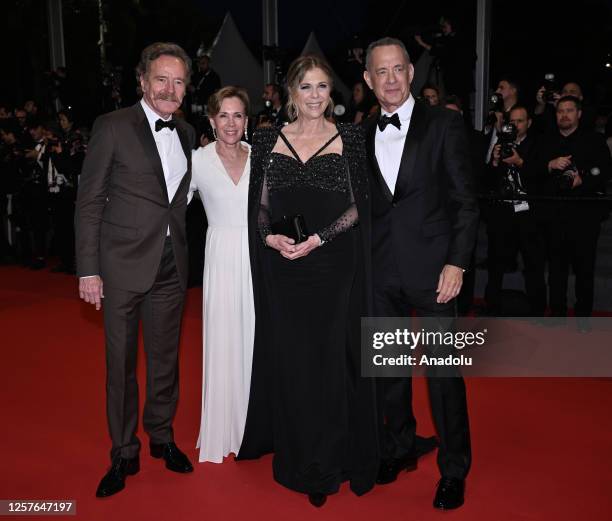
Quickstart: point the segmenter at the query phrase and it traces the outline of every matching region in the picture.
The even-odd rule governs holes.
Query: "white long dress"
[[[209,222],[206,237],[203,283],[203,331],[204,359],[201,425],[197,444],[200,462],[208,461],[218,463],[231,453],[237,454],[241,445],[247,412],[250,387],[255,320],[248,240],[247,215],[248,190],[250,174],[250,153],[238,185],[234,184],[217,153],[214,142],[193,152],[192,165],[192,189],[198,189]]]

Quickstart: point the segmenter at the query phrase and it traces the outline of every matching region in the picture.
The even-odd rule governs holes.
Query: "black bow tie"
[[[401,125],[399,117],[397,113],[395,113],[391,116],[383,115],[379,118],[378,125],[381,132],[384,131],[386,127],[390,124],[394,126],[399,130],[401,129]]]
[[[155,131],[158,132],[163,128],[169,128],[171,131],[175,129],[176,125],[175,121],[171,120],[165,121],[161,119],[157,119],[155,123]]]

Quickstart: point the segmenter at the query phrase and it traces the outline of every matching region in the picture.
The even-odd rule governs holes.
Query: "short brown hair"
[[[237,86],[230,86],[232,85],[220,88],[209,97],[207,105],[207,113],[209,117],[214,117],[219,113],[223,100],[234,97],[239,99],[242,103],[244,107],[245,113],[248,116],[250,108],[250,104],[249,97],[245,89]]]
[[[292,98],[292,94],[297,88],[299,84],[304,78],[307,72],[316,68],[320,69],[327,75],[330,86],[330,93],[333,88],[333,75],[331,67],[323,57],[313,54],[307,54],[299,57],[292,62],[289,68],[287,76],[288,99],[286,104],[287,110],[287,114],[292,121],[296,119],[297,115],[296,106]],[[325,117],[330,117],[333,113],[334,104],[330,97],[330,102],[325,112]]]
[[[177,44],[169,42],[157,42],[148,46],[142,51],[140,60],[136,68],[136,75],[138,81],[147,74],[150,68],[150,63],[162,56],[172,56],[178,58],[185,64],[186,74],[185,83],[188,84],[190,82],[192,69],[191,68],[191,60],[186,52]]]

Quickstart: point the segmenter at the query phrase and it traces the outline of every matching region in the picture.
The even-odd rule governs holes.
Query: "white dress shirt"
[[[172,118],[163,119],[150,108],[143,98],[141,104],[151,128],[161,162],[167,189],[169,201],[172,201],[181,181],[187,170],[187,160],[176,129],[172,130],[166,127],[158,131],[155,130],[155,122],[159,119],[167,121]],[[167,236],[170,232],[168,226]]]
[[[377,126],[375,138],[375,155],[382,175],[388,187],[392,194],[394,193],[402,156],[406,136],[408,131],[413,110],[415,103],[414,97],[410,94],[408,99],[400,106],[396,112],[400,120],[401,128],[399,129],[389,123],[383,132]],[[394,113],[389,113],[383,110],[382,115],[392,116]]]

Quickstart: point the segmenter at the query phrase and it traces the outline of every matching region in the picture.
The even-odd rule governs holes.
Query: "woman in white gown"
[[[238,454],[242,440],[247,412],[250,387],[255,320],[248,240],[247,207],[250,167],[250,146],[241,140],[246,129],[249,104],[248,96],[243,89],[229,86],[219,90],[209,98],[208,112],[217,140],[194,152],[192,162],[192,190],[198,190],[206,212],[208,223],[206,238],[203,283],[203,323],[204,369],[201,424],[197,446],[200,450],[199,460],[219,463],[231,453]]]

